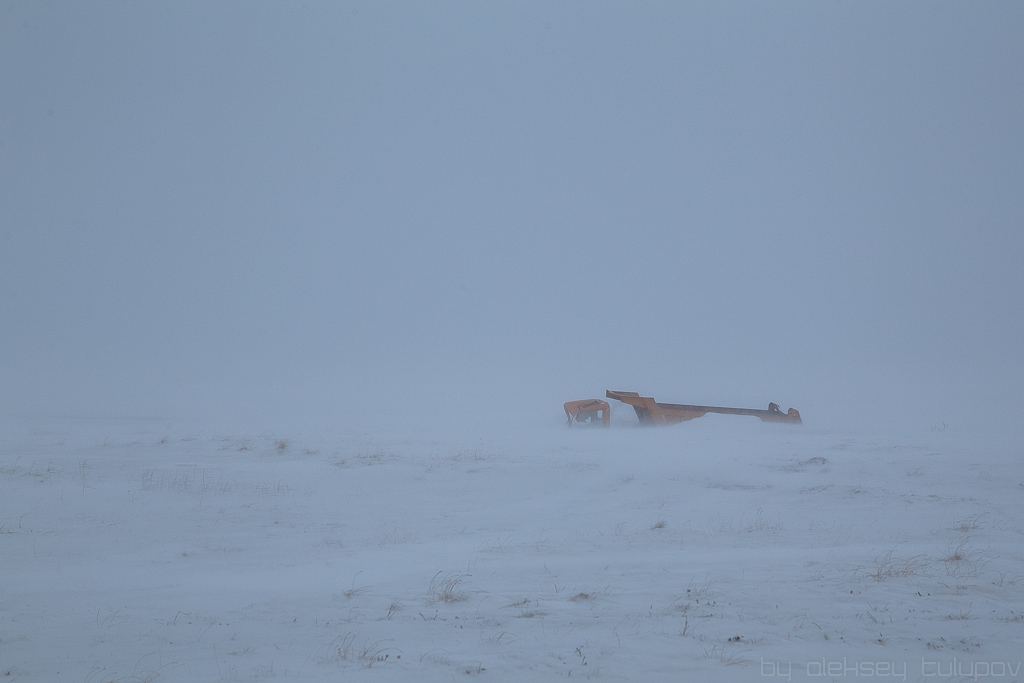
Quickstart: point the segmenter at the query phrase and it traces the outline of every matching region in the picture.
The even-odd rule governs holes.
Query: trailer
[[[776,403],[769,403],[767,410],[664,403],[659,403],[649,397],[641,397],[637,392],[616,391],[606,390],[607,398],[617,400],[633,407],[641,424],[666,425],[675,424],[701,417],[708,413],[755,416],[766,422],[802,424],[799,412],[794,408],[790,408],[784,414]]]

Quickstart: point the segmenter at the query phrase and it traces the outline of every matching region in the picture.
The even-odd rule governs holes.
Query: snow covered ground
[[[10,681],[512,680],[711,681],[891,679],[917,680],[1024,680],[1024,466],[1019,440],[956,433],[947,429],[883,436],[716,416],[668,428],[631,428],[624,408],[610,430],[500,424],[463,430],[231,432],[156,421],[5,419],[0,438],[0,676]]]

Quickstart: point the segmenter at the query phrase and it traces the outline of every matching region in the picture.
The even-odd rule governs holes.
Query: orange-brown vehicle
[[[605,396],[633,406],[641,424],[653,424],[660,425],[675,424],[701,417],[708,413],[755,416],[766,422],[803,423],[799,413],[795,408],[791,408],[784,414],[776,403],[769,403],[768,410],[733,408],[693,405],[658,403],[652,398],[642,397],[637,393],[607,390]]]
[[[572,426],[574,421],[593,425],[597,425],[597,420],[601,420],[604,427],[608,427],[610,423],[610,406],[606,401],[595,399],[587,399],[583,400],[573,401],[564,403],[564,408],[568,421],[568,426]]]

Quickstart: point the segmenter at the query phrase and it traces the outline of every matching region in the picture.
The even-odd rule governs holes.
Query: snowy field
[[[1024,681],[1024,163],[1024,2],[729,2],[310,0],[299,2],[7,2],[0,5],[0,683],[601,681],[647,683],[802,681]],[[565,428],[561,403],[603,395],[607,388],[639,391],[667,402],[800,410],[803,426],[716,415],[672,427],[641,429],[631,409],[613,403],[611,429]]]
[[[554,415],[543,425],[498,424],[473,428],[260,432],[154,421],[5,419],[0,427],[0,678],[12,681],[416,681],[588,679],[610,681],[907,680],[1024,680],[1024,455],[1019,439],[966,433],[944,426],[893,434],[763,424],[754,419],[713,416],[668,428],[634,429],[627,409],[616,406],[612,429],[565,429]]]

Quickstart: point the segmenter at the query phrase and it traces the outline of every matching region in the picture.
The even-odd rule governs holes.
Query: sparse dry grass
[[[363,453],[356,456],[360,463],[366,466],[378,465],[387,462],[393,461],[398,459],[398,455],[389,451],[379,449],[370,453]]]
[[[370,587],[361,587],[357,588],[352,588],[344,592],[343,595],[348,599],[352,599],[359,596],[364,594],[370,590]]]
[[[969,547],[970,538],[968,537],[955,546],[950,546],[942,558],[946,574],[952,578],[975,577],[979,575],[986,564],[981,553]]]
[[[713,581],[706,579],[700,582],[696,582],[692,578],[686,589],[686,599],[692,599],[698,602],[702,598],[708,597],[712,594],[713,588]]]
[[[929,565],[925,555],[917,555],[907,558],[900,558],[895,556],[895,548],[876,558],[874,566],[866,575],[877,582],[881,582],[888,579],[927,575]]]
[[[443,572],[439,571],[432,579],[428,588],[428,597],[433,604],[438,602],[450,604],[462,602],[469,600],[470,591],[466,588],[466,581],[470,575],[451,572],[442,576]]]
[[[547,613],[542,611],[536,610],[523,610],[518,616],[518,618],[529,619],[547,616]]]
[[[704,658],[716,660],[727,666],[750,664],[752,661],[741,656],[747,651],[739,651],[734,654],[729,652],[727,647],[715,645],[710,650],[704,649]]]
[[[773,534],[777,533],[783,528],[781,523],[768,522],[765,518],[763,510],[759,508],[756,513],[756,516],[754,520],[741,527],[741,530],[747,533],[761,532]]]
[[[358,637],[355,633],[349,633],[342,636],[338,636],[328,646],[331,653],[329,658],[341,662],[353,662],[366,669],[372,668],[376,664],[384,663],[394,656],[396,660],[401,658],[401,654],[391,647],[384,645],[390,640],[380,640],[376,641],[364,640],[361,645],[356,645]]]
[[[951,614],[946,616],[945,619],[949,620],[960,621],[964,621],[972,619],[970,614],[973,603],[965,610],[961,609],[957,614]]]
[[[51,462],[44,465],[34,462],[27,468],[21,466],[17,459],[13,465],[0,467],[0,476],[22,477],[35,479],[39,483],[46,482],[53,478],[59,478],[63,471]]]
[[[953,523],[952,530],[959,531],[965,533],[982,528],[980,527],[980,520],[984,515],[980,514],[976,514]]]

